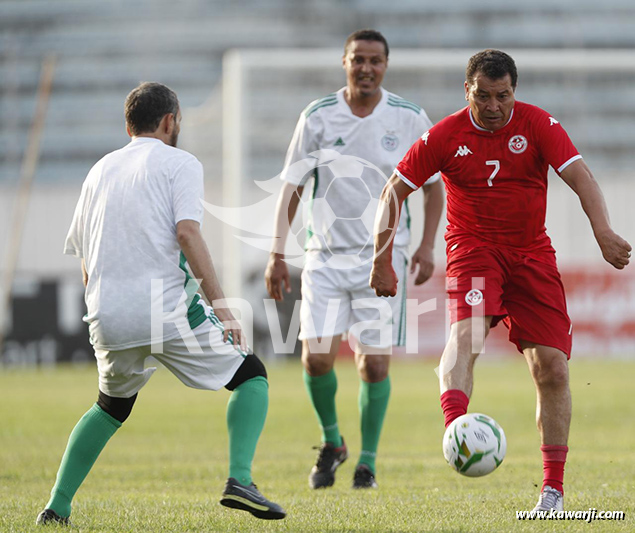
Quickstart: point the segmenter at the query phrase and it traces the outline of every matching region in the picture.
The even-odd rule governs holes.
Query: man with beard
[[[268,403],[267,373],[261,361],[247,350],[247,342],[238,322],[223,304],[223,296],[208,249],[199,229],[203,218],[203,167],[194,156],[176,147],[181,118],[177,94],[160,83],[143,83],[129,94],[125,103],[126,129],[132,140],[128,145],[105,156],[88,172],[65,244],[65,253],[81,258],[89,329],[99,372],[99,393],[97,403],[84,415],[71,433],[49,501],[36,520],[38,524],[57,523],[68,524],[72,499],[109,439],[129,416],[138,394],[156,368],[144,368],[144,360],[152,354],[187,386],[205,390],[217,390],[224,387],[232,391],[226,412],[229,435],[229,475],[220,504],[246,511],[261,519],[284,519],[284,509],[263,497],[251,480],[251,467],[256,445],[265,422]],[[210,306],[197,293],[198,286],[188,273],[188,265]]]

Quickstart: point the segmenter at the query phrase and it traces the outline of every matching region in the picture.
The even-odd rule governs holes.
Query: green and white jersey
[[[375,208],[385,183],[410,146],[433,125],[421,107],[383,89],[381,100],[369,116],[361,118],[354,115],[345,99],[345,87],[338,91],[311,103],[301,114],[287,153],[281,179],[303,187],[309,179],[313,179],[311,197],[306,206],[308,210],[306,249],[344,253],[356,253],[373,249],[372,226],[375,209],[366,209],[369,203]],[[404,207],[394,242],[395,246],[407,246],[410,238],[408,204]],[[337,153],[353,157],[331,163]],[[355,164],[355,159],[360,160],[361,165]],[[326,202],[331,210],[323,207]],[[351,170],[345,171],[348,163]]]
[[[65,244],[64,253],[84,258],[88,275],[85,297],[88,312],[84,319],[89,325],[91,341],[98,350],[118,350],[148,345],[153,341],[174,339],[180,335],[175,322],[194,328],[206,319],[205,307],[194,289],[186,300],[183,289],[189,278],[185,260],[176,238],[176,224],[182,220],[193,220],[201,223],[203,218],[203,171],[201,163],[190,153],[167,145],[158,139],[137,137],[126,146],[107,155],[92,167],[84,183]],[[163,311],[162,329],[151,332],[151,306],[156,316]]]

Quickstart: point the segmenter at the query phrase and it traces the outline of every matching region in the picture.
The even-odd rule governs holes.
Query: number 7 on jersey
[[[487,160],[489,161],[485,161],[486,165],[490,165],[494,166],[494,169],[491,174],[487,180],[488,182],[488,186],[491,187],[493,186],[493,180],[499,171],[500,169],[500,161],[498,160]]]

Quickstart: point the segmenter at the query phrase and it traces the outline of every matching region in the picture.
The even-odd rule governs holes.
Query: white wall
[[[80,190],[80,184],[34,185],[29,207],[18,264],[17,275],[41,277],[79,276],[79,265],[77,259],[62,255],[62,248]],[[558,254],[560,264],[599,263],[602,259],[585,216],[576,196],[555,174],[551,177],[548,201],[547,228]],[[633,204],[635,200],[635,180],[620,179],[613,176],[597,176],[606,197],[614,229],[633,244],[635,244],[635,216],[633,212]],[[0,189],[0,242],[2,246],[3,270],[6,258],[9,229],[13,216],[13,201],[15,189],[3,185]],[[218,268],[222,266],[220,223],[208,214],[203,227],[204,234]],[[422,220],[421,191],[411,197],[410,209],[412,215],[413,247],[420,240]],[[208,176],[206,187],[206,200],[216,204],[220,203],[220,178],[212,179]],[[444,262],[444,248],[441,229],[437,237],[436,253],[439,264]],[[272,221],[263,221],[267,226],[272,227]]]

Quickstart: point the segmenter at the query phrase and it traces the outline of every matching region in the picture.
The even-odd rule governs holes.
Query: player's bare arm
[[[415,280],[415,285],[420,285],[427,281],[432,275],[434,270],[434,246],[435,238],[443,208],[444,200],[443,185],[440,179],[431,184],[423,185],[424,226],[422,239],[418,248],[412,256],[410,271],[411,274],[415,272],[418,265],[418,271]]]
[[[240,325],[224,302],[225,297],[218,280],[209,250],[202,236],[199,222],[192,220],[183,220],[177,223],[177,240],[196,279],[201,281],[200,287],[209,304],[214,308],[214,312],[224,325],[225,329],[223,337],[226,343],[231,332],[235,346],[239,345],[243,350],[247,350],[247,340]]]
[[[303,186],[297,186],[284,181],[276,208],[274,223],[274,229],[272,247],[265,273],[265,281],[268,294],[275,300],[279,301],[283,300],[283,283],[285,292],[290,293],[291,289],[288,268],[284,258],[284,251],[290,226],[295,216],[303,190]]]
[[[397,174],[393,173],[382,191],[375,221],[374,250],[374,259],[369,281],[370,287],[374,289],[377,296],[396,296],[398,279],[392,265],[392,252],[394,232],[391,228],[395,227],[399,219],[403,203],[406,197],[413,192],[412,188],[405,184]]]
[[[628,264],[632,249],[631,245],[612,230],[610,223],[608,211],[602,192],[591,171],[584,161],[580,159],[574,162],[562,171],[561,177],[579,197],[584,211],[589,219],[597,242],[602,252],[604,259],[616,268],[621,270]]]
[[[82,278],[84,287],[88,286],[88,274],[86,268],[85,261],[86,260],[82,258],[81,262]]]

